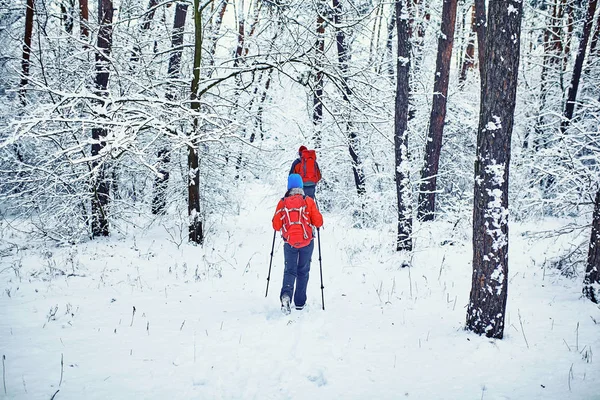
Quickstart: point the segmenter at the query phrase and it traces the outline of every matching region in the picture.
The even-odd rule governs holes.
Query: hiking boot
[[[283,313],[287,315],[291,313],[291,307],[290,309],[291,300],[289,296],[287,295],[283,295],[281,299],[281,309]]]
[[[296,305],[295,308],[297,310],[303,310],[305,307],[305,305],[301,305],[301,306]]]

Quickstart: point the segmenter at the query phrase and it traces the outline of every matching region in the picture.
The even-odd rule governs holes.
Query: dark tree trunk
[[[393,34],[396,23],[396,16],[395,7],[393,7],[388,25],[386,45],[387,53],[389,57],[388,68],[388,74],[391,80],[393,80],[395,73],[396,63],[393,62],[394,58],[393,51]]]
[[[61,15],[64,27],[66,33],[71,34],[73,30],[74,24],[74,19],[73,14],[75,6],[75,0],[63,0],[60,4],[61,11]]]
[[[142,22],[140,26],[140,31],[145,32],[150,29],[152,21],[154,17],[156,9],[158,5],[158,0],[150,0],[149,2],[148,9],[144,15],[143,14]],[[133,47],[131,57],[130,59],[132,63],[137,63],[140,59],[142,52],[142,50],[139,45],[135,44]],[[177,8],[176,13],[177,15]]]
[[[478,52],[478,58],[479,64],[480,76],[483,77],[484,72],[486,37],[486,5],[485,0],[474,0],[475,18],[476,20],[475,25],[475,29],[477,34]]]
[[[335,29],[338,60],[343,89],[343,98],[347,105],[347,111],[351,114],[352,110],[351,101],[352,91],[349,84],[348,71],[348,64],[350,57],[349,48],[344,31],[339,28],[341,21],[341,17],[343,13],[342,6],[339,0],[333,0],[333,17]],[[350,118],[346,118],[347,122],[347,131],[349,147],[349,153],[352,160],[352,167],[357,193],[362,196],[365,192],[365,177],[361,161],[357,153],[357,148],[358,142],[356,132]]]
[[[323,95],[324,75],[322,70],[323,66],[323,62],[325,55],[325,42],[324,38],[325,28],[325,21],[322,15],[324,11],[324,0],[319,0],[317,3],[317,26],[316,30],[317,36],[317,40],[315,46],[315,67],[316,65],[313,104],[313,117],[314,133],[313,137],[316,149],[320,147],[322,136],[321,129],[321,125],[323,117]]]
[[[208,53],[209,58],[207,62],[209,67],[213,67],[214,63],[214,55],[216,50],[218,35],[226,9],[228,2],[227,0],[220,0],[216,13],[214,13],[214,20],[211,19],[211,23],[209,31],[211,35],[209,38],[210,42],[210,49]],[[212,76],[215,68],[208,68],[207,73],[208,77]]]
[[[91,154],[93,158],[92,164],[92,168],[96,173],[95,181],[93,184],[94,192],[92,196],[92,237],[108,236],[109,232],[109,228],[107,212],[107,206],[109,202],[109,175],[107,172],[106,163],[101,160],[100,154],[106,145],[105,139],[107,135],[107,129],[102,127],[96,127],[92,129],[92,138],[93,142],[91,150]],[[111,0],[98,0],[98,7],[99,30],[97,42],[95,83],[96,93],[100,97],[107,97],[108,94],[107,89],[109,78],[109,72],[110,64],[108,58],[110,54],[112,45],[112,38],[113,4]]]
[[[198,145],[196,137],[198,136],[198,119],[195,115],[193,123],[193,129],[192,134],[194,138],[188,146],[188,205],[189,227],[189,240],[198,244],[202,244],[204,237],[203,226],[201,218],[200,209],[199,174],[199,162]],[[194,114],[199,113],[200,109],[199,87],[200,79],[200,71],[202,55],[202,13],[200,7],[200,0],[194,0],[194,21],[195,31],[193,77],[191,88],[191,107]]]
[[[33,27],[34,9],[34,0],[27,0],[25,27],[25,32],[23,41],[22,70],[19,95],[20,101],[23,106],[26,104],[26,87],[29,80],[30,66],[31,48]]]
[[[520,37],[523,2],[519,0],[489,0],[489,14],[486,38],[486,64],[482,78],[480,116],[477,139],[477,152],[475,164],[474,206],[473,213],[473,264],[472,285],[466,320],[466,328],[478,334],[484,334],[488,337],[501,339],[503,335],[508,285],[508,186],[511,138],[514,119],[520,47]]]
[[[184,28],[187,12],[188,4],[179,2],[176,5],[171,41],[172,41],[171,51],[168,68],[168,79],[171,81],[178,79],[180,75],[181,63],[181,58],[183,50]],[[170,162],[170,147],[165,147],[158,151],[158,171],[160,175],[155,177],[155,188],[154,197],[152,203],[152,213],[156,215],[159,214],[165,214],[166,208],[166,192],[168,187],[169,175],[168,165]],[[171,101],[175,100],[177,90],[175,84],[171,84],[169,90],[166,94],[167,99]]]
[[[561,133],[564,133],[568,127],[574,114],[575,104],[577,97],[577,93],[580,80],[588,42],[591,32],[596,8],[597,4],[597,0],[590,0],[588,6],[583,33],[579,46],[578,52],[573,69],[573,73],[570,86],[568,92],[566,104],[561,125]]]
[[[159,2],[158,0],[149,0],[148,9],[144,16],[142,25],[141,26],[142,31],[146,31],[150,29],[153,18],[154,18],[155,12]],[[187,5],[186,3],[186,7],[187,9]]]
[[[89,13],[88,0],[79,0],[80,20],[80,35],[84,41],[89,37],[89,29],[88,25],[89,17]]]
[[[590,242],[583,288],[583,294],[590,300],[595,303],[600,303],[600,189],[596,192],[595,205],[593,215],[592,225]]]
[[[445,118],[448,88],[456,18],[457,0],[443,0],[441,31],[438,41],[438,49],[435,74],[434,91],[428,134],[426,144],[424,165],[421,175],[421,181],[418,208],[418,218],[424,221],[434,220],[437,179]]]
[[[397,251],[405,250],[412,251],[412,226],[411,193],[409,178],[408,131],[407,132],[409,100],[409,84],[411,48],[409,27],[408,20],[404,18],[396,18],[398,42],[397,69],[397,81],[395,105],[395,124],[394,133],[395,155],[395,175],[397,194],[398,220]],[[395,4],[397,17],[404,15],[406,5],[403,0],[397,0]]]
[[[469,33],[467,45],[463,62],[462,64],[459,82],[462,83],[466,81],[468,71],[474,67],[475,47],[476,28],[476,19],[475,8],[473,7],[471,15],[471,32]]]
[[[596,20],[596,27],[594,31],[594,33],[591,40],[590,49],[590,55],[596,55],[596,51],[598,43],[600,39],[600,11]]]

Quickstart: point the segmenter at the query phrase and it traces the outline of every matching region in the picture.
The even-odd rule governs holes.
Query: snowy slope
[[[322,237],[325,312],[321,308],[318,255],[315,247],[306,309],[284,317],[279,310],[278,299],[283,269],[282,241],[277,237],[268,298],[265,290],[273,232],[269,223],[280,191],[253,182],[246,189],[246,202],[240,214],[220,221],[203,248],[173,243],[160,226],[133,234],[130,238],[99,240],[68,248],[36,247],[11,253],[0,260],[0,351],[5,357],[3,368],[5,384],[0,392],[7,399],[71,399],[577,399],[600,399],[600,369],[592,354],[600,350],[600,309],[580,297],[581,279],[570,280],[542,266],[546,258],[559,254],[567,238],[530,241],[522,232],[543,226],[511,226],[509,296],[505,340],[492,340],[463,331],[471,277],[470,222],[437,222],[417,228],[416,250],[411,260],[393,250],[393,226],[372,230],[352,229],[345,216],[326,214]],[[411,268],[400,267],[405,260],[412,264]]]

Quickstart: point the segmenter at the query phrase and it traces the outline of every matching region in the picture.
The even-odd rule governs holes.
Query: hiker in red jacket
[[[314,247],[314,227],[319,228],[323,225],[323,218],[313,199],[304,194],[302,179],[298,174],[291,174],[288,178],[288,190],[283,198],[279,202],[272,220],[272,226],[277,231],[281,230],[284,241],[284,251],[285,265],[282,288],[280,295],[282,309],[286,314],[290,312],[291,299],[293,298],[296,309],[300,310],[304,307],[306,300],[306,292],[309,275],[311,259]]]
[[[302,177],[304,193],[313,199],[315,198],[315,192],[317,183],[320,181],[321,177],[320,169],[316,160],[316,154],[315,150],[308,150],[305,145],[300,147],[298,152],[299,156],[292,164],[289,174],[298,174]]]

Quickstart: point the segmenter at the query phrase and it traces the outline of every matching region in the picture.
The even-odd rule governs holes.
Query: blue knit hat
[[[303,182],[301,176],[298,174],[290,174],[288,177],[288,184],[287,189],[289,190],[293,188],[303,188]]]

